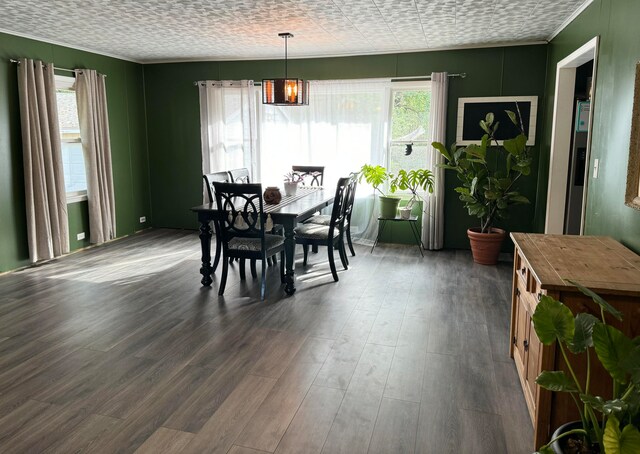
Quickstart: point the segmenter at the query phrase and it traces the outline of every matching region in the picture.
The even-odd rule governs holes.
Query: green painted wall
[[[10,58],[28,57],[54,63],[57,67],[74,68],[91,68],[107,75],[107,90],[115,192],[117,232],[118,236],[128,235],[146,226],[139,223],[139,217],[145,215],[150,226],[151,217],[149,175],[144,94],[144,75],[142,65],[51,44],[0,33],[0,272],[20,267],[28,264],[21,140],[16,64],[8,62]],[[72,249],[87,246],[86,241],[76,241],[76,234],[84,230],[89,237],[86,201],[69,205],[70,236]]]
[[[198,91],[192,82],[204,79],[262,79],[282,73],[282,62],[278,60],[265,61],[207,62],[144,65],[144,71],[147,109],[147,119],[154,226],[163,227],[196,228],[195,217],[188,208],[201,203],[201,169]],[[448,143],[454,142],[458,98],[473,96],[536,95],[543,99],[546,75],[547,45],[478,49],[334,58],[289,60],[289,73],[307,79],[341,79],[412,76],[428,74],[434,71],[465,72],[469,75],[466,79],[451,79],[448,108]],[[468,216],[453,190],[456,184],[455,176],[446,179],[445,230],[445,248],[469,248],[465,229],[476,224],[476,220]],[[522,192],[532,200],[532,205],[517,207],[506,226],[509,230],[528,231],[532,229],[536,194],[537,160],[532,175],[523,183]],[[539,129],[538,140],[542,137]]]
[[[551,138],[551,123],[557,63],[565,57],[596,36],[600,36],[599,58],[594,106],[594,126],[592,140],[591,159],[599,159],[600,166],[598,178],[593,178],[593,160],[590,166],[585,230],[586,234],[611,236],[640,254],[640,212],[624,205],[624,196],[628,159],[635,65],[640,59],[640,29],[637,24],[640,13],[640,3],[636,0],[596,0],[582,14],[558,35],[549,45],[548,84],[546,95],[544,150],[549,150]],[[538,199],[541,203],[536,206],[536,228],[540,229],[544,227],[549,157],[547,152],[542,158],[538,189]]]

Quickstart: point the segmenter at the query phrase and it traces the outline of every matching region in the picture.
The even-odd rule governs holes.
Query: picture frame
[[[500,146],[503,140],[512,138],[521,133],[510,120],[504,110],[510,110],[518,113],[518,108],[522,116],[523,127],[527,136],[526,144],[530,146],[535,145],[535,138],[537,122],[538,96],[502,96],[500,97],[477,97],[459,98],[458,103],[456,145],[463,146],[479,143],[485,132],[479,127],[479,121],[484,119],[487,113],[494,112],[495,120],[500,122],[500,126],[497,132],[496,137]]]
[[[632,116],[629,155],[627,174],[627,182],[625,196],[625,205],[640,211],[640,62],[637,62],[636,67]]]

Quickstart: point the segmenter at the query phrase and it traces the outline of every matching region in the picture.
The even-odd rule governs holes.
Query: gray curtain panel
[[[94,70],[80,69],[76,71],[76,92],[81,138],[85,160],[87,179],[87,188],[90,234],[90,243],[99,244],[114,238],[116,234],[115,204],[109,131],[105,78]]]
[[[30,259],[32,263],[56,257],[69,252],[69,238],[68,219],[60,136],[56,101],[54,69],[52,64],[45,64],[41,61],[22,58],[18,66],[18,79],[22,134],[27,220],[27,233]]]
[[[427,205],[422,225],[422,241],[426,249],[433,250],[443,249],[444,231],[444,169],[438,166],[443,163],[443,156],[432,147],[429,147],[427,167],[433,171],[435,177],[434,192],[427,195]],[[448,72],[434,72],[431,76],[431,100],[430,133],[431,140],[444,143],[446,139],[446,125],[448,90]]]

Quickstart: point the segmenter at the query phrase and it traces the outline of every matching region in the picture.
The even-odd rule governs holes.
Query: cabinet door
[[[532,320],[528,320],[529,325],[528,332],[529,333],[525,349],[527,350],[527,363],[525,379],[526,387],[526,392],[529,393],[531,399],[534,403],[538,401],[539,386],[534,382],[541,371],[541,359],[542,345],[535,331]]]
[[[518,288],[516,291],[516,323],[513,342],[515,346],[514,353],[514,358],[519,375],[523,380],[526,376],[527,358],[528,352],[526,347],[527,343],[529,320],[530,318],[526,306],[522,297],[522,293]]]

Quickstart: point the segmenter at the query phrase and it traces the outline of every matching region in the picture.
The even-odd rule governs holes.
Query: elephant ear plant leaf
[[[600,310],[600,318],[587,313],[580,313],[574,316],[570,309],[561,302],[545,295],[541,297],[532,318],[536,334],[544,345],[557,345],[568,372],[560,371],[544,371],[535,379],[538,385],[549,391],[569,393],[575,402],[581,418],[582,428],[574,429],[560,435],[539,449],[540,454],[554,453],[551,444],[561,438],[569,436],[582,438],[587,446],[594,446],[603,454],[615,454],[640,453],[640,433],[637,428],[640,421],[640,338],[632,339],[614,327],[607,324],[606,313],[618,320],[622,320],[622,314],[597,294],[577,283],[569,281],[585,294],[590,296]],[[594,350],[596,358],[612,378],[613,387],[611,400],[590,394],[591,364]],[[585,355],[587,367],[585,380],[579,380],[566,350],[576,355]]]
[[[493,113],[488,113],[484,120],[480,121],[479,126],[485,133],[479,144],[472,144],[465,147],[457,147],[454,143],[449,150],[441,143],[433,141],[432,146],[444,156],[445,163],[440,167],[455,172],[462,185],[455,189],[468,211],[469,215],[480,218],[481,233],[490,232],[496,220],[508,217],[509,206],[520,204],[528,204],[530,200],[515,189],[520,178],[530,174],[532,161],[530,148],[526,145],[527,137],[523,128],[520,113],[516,102],[517,115],[514,111],[505,111],[511,121],[520,131],[516,137],[504,140],[501,146],[495,136],[499,126]]]

